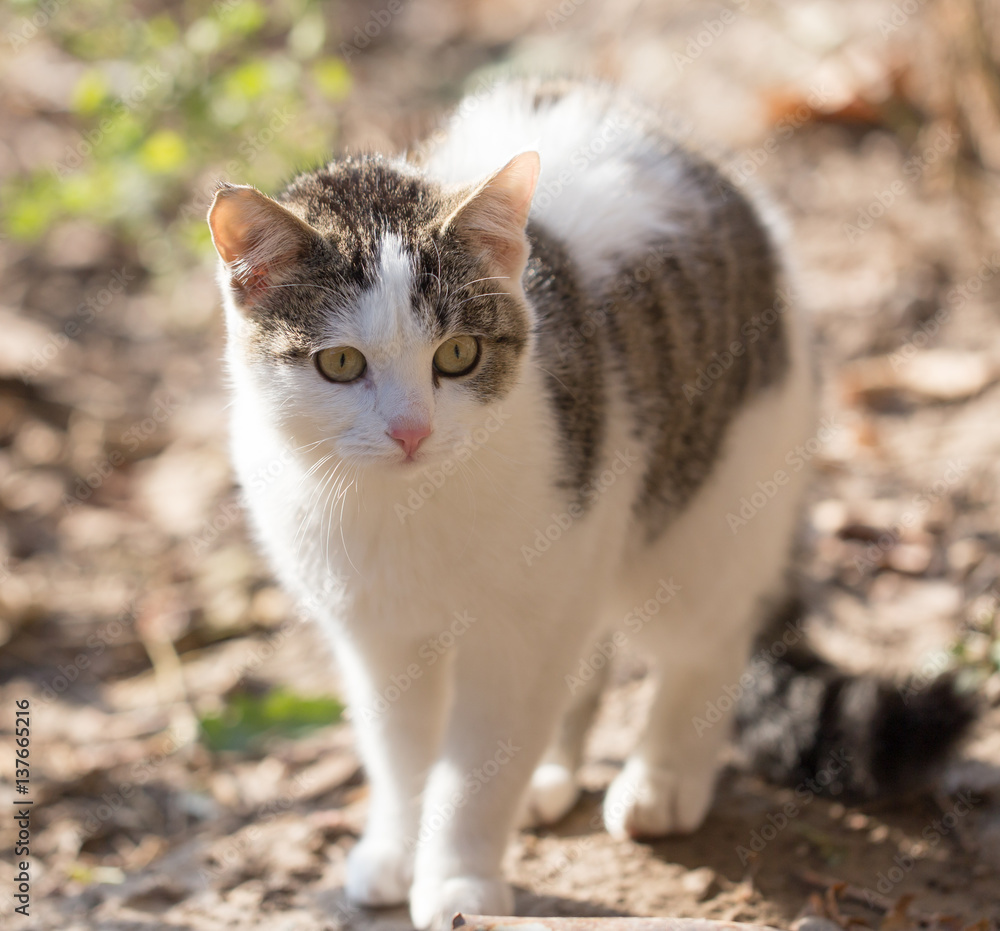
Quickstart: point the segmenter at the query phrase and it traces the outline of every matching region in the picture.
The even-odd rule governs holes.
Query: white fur
[[[736,417],[714,472],[675,524],[650,548],[630,509],[641,487],[642,467],[620,468],[637,449],[620,386],[612,385],[609,437],[600,467],[614,477],[583,518],[573,519],[555,485],[560,469],[558,437],[533,349],[514,390],[502,403],[484,407],[447,379],[435,390],[430,375],[434,345],[416,329],[406,298],[412,266],[399,240],[390,236],[382,244],[380,283],[347,314],[330,315],[329,343],[354,345],[368,357],[370,384],[330,385],[307,366],[256,367],[241,350],[243,318],[228,296],[229,364],[234,386],[232,453],[255,529],[282,582],[305,602],[329,634],[340,664],[371,789],[369,824],[347,867],[347,894],[356,902],[379,905],[408,900],[418,928],[446,921],[455,910],[504,915],[513,903],[500,874],[501,856],[522,803],[544,821],[562,815],[576,796],[573,778],[586,718],[581,712],[545,757],[526,802],[521,800],[562,713],[572,702],[567,679],[608,631],[618,630],[632,605],[652,597],[664,578],[681,588],[634,637],[644,651],[659,660],[662,679],[648,732],[607,796],[606,825],[617,835],[696,829],[709,806],[724,724],[697,737],[691,719],[740,675],[762,599],[779,589],[798,504],[801,473],[734,536],[725,518],[809,436],[812,411],[803,337],[797,336],[793,373],[783,384],[760,395]],[[610,264],[610,250],[635,249],[670,219],[668,179],[641,176],[629,156],[638,142],[624,136],[541,216],[593,270]],[[575,151],[602,117],[571,97],[550,124],[538,125],[502,94],[453,127],[453,136],[431,161],[440,178],[468,180],[489,173],[522,147],[539,147],[544,171]],[[400,449],[384,434],[392,418],[415,411],[425,413],[434,425],[418,464],[402,465]],[[464,456],[463,440],[478,429],[489,437]],[[552,525],[558,539],[532,557]]]
[[[426,168],[430,175],[445,183],[465,183],[486,177],[516,154],[530,150],[538,151],[542,168],[530,216],[563,241],[591,286],[617,271],[622,255],[637,255],[649,243],[680,230],[690,235],[690,213],[705,212],[699,196],[680,182],[675,161],[653,156],[654,144],[636,113],[624,113],[615,97],[595,88],[580,86],[554,102],[536,110],[530,105],[531,87],[515,83],[498,85],[485,95],[474,95],[459,105],[445,129],[447,136],[427,155]]]

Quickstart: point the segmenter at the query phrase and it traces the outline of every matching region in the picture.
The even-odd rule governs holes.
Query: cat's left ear
[[[529,151],[516,156],[497,172],[476,186],[447,218],[442,227],[443,232],[455,231],[498,272],[515,280],[520,280],[528,255],[528,244],[524,233],[540,170],[540,160],[537,152]]]
[[[215,248],[232,273],[232,284],[242,302],[251,304],[256,295],[285,271],[299,262],[311,245],[319,241],[320,237],[310,226],[272,199],[251,186],[223,184],[217,192],[208,215],[208,220]]]

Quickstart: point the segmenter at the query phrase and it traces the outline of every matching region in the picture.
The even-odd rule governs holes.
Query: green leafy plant
[[[214,752],[235,751],[243,752],[260,750],[269,739],[276,737],[299,737],[321,727],[338,722],[344,707],[337,699],[330,697],[304,697],[279,687],[261,696],[242,691],[233,692],[227,697],[225,706],[220,712],[204,715],[199,720],[203,742]]]

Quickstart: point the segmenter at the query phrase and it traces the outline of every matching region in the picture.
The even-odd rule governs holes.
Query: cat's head
[[[297,447],[318,447],[354,464],[402,469],[450,456],[518,382],[530,342],[532,319],[520,282],[529,253],[524,230],[540,168],[537,153],[520,154],[490,177],[464,187],[446,187],[427,180],[408,164],[371,157],[346,160],[300,177],[276,201],[247,186],[223,185],[208,214],[213,240],[222,261],[222,286],[227,300],[230,361]]]

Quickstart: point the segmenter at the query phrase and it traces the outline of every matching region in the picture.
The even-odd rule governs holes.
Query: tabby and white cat
[[[408,902],[418,929],[447,921],[454,911],[507,915],[514,902],[499,865],[518,816],[553,822],[574,804],[581,745],[610,644],[634,646],[655,664],[658,687],[644,735],[606,795],[605,824],[618,837],[694,831],[709,810],[726,722],[698,728],[695,721],[740,678],[767,601],[781,595],[806,470],[789,467],[790,457],[814,432],[813,385],[803,323],[786,301],[775,240],[742,193],[710,164],[671,141],[656,117],[611,91],[590,85],[510,83],[467,101],[419,160],[368,155],[344,158],[298,178],[275,201],[247,186],[222,185],[208,217],[221,264],[233,396],[232,455],[257,536],[284,585],[307,605],[329,636],[340,665],[371,790],[367,828],[348,859],[346,890],[351,901],[374,906]],[[761,482],[777,491],[741,524],[732,518]]]

